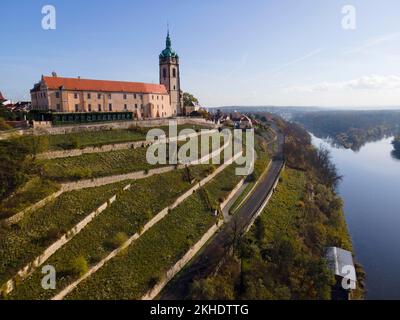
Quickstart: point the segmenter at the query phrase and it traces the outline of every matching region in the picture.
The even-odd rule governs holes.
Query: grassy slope
[[[112,260],[90,278],[85,281],[66,298],[70,299],[138,299],[157,282],[164,273],[183,256],[192,245],[197,242],[216,220],[211,214],[202,195],[197,192],[172,211],[169,215],[141,237],[137,242],[128,248],[126,252]],[[212,184],[224,181],[229,175],[231,182],[231,187],[216,189],[208,184],[208,193],[214,192],[214,199],[227,196],[235,185],[233,174],[234,164],[217,176]]]
[[[303,214],[301,209],[296,205],[303,197],[306,180],[304,173],[294,170],[288,169],[282,173],[282,178],[278,186],[276,191],[260,217],[265,223],[265,236],[264,238],[267,242],[272,240],[275,234],[287,233],[289,227],[295,223],[297,219],[301,219]]]
[[[0,229],[0,283],[2,283],[13,275],[22,267],[42,252],[47,246],[55,241],[59,235],[67,231],[94,210],[106,201],[123,187],[124,183],[117,183],[105,186],[66,193],[42,208],[28,215],[17,224],[11,227],[2,226]]]
[[[11,196],[3,200],[0,204],[0,219],[9,217],[19,212],[41,200],[45,198],[58,190],[59,190],[59,185],[52,181],[48,180],[44,180],[38,177],[34,177],[25,184],[25,185],[20,188]]]
[[[98,177],[112,175],[120,174],[148,169],[152,167],[146,160],[146,153],[147,149],[143,148],[133,150],[133,149],[122,150],[104,153],[86,154],[76,157],[64,158],[40,161],[38,162],[44,166],[46,176],[52,179],[61,181],[74,180],[78,180],[84,178]]]
[[[72,299],[138,299],[153,285],[157,282],[163,272],[167,271],[189,248],[197,240],[215,223],[215,219],[207,209],[199,194],[195,194],[173,211],[164,219],[150,230],[125,252],[106,264],[103,268],[82,284],[67,298]]]
[[[78,278],[78,274],[70,274],[66,272],[71,262],[78,256],[84,257],[90,264],[95,264],[115,249],[108,244],[120,231],[129,236],[139,231],[142,226],[157,213],[167,206],[172,204],[177,197],[191,187],[190,183],[186,181],[183,170],[179,170],[133,182],[130,189],[119,194],[118,200],[92,222],[79,234],[49,259],[46,263],[54,266],[58,273],[57,289],[61,289]],[[30,278],[21,283],[12,294],[11,298],[36,299],[47,299],[52,297],[55,292],[42,289],[40,285],[43,276],[38,269]],[[202,179],[209,170],[209,166],[202,165],[191,168],[191,176],[197,180]]]
[[[321,227],[327,238],[316,240],[311,239],[311,231],[309,223],[314,219],[308,215],[312,214],[303,208],[303,203],[305,194],[307,179],[304,172],[290,169],[286,169],[282,174],[281,180],[274,195],[271,199],[268,205],[260,216],[260,218],[265,229],[263,233],[263,248],[276,245],[276,239],[286,236],[298,243],[301,249],[296,254],[313,255],[316,261],[323,259],[323,250],[326,245],[332,245],[332,241],[339,241],[345,249],[351,250],[351,242],[350,238],[342,211],[338,212],[339,217],[335,225],[327,221],[322,222]],[[285,281],[292,281],[291,285],[288,285],[291,290],[298,285],[296,278],[300,281],[304,280],[312,281],[312,276],[308,276],[303,279],[303,275],[299,274],[290,279],[285,279]],[[243,262],[245,272],[251,262],[254,266],[258,263],[257,259],[251,259]],[[253,227],[247,237],[253,240],[256,236],[257,228]],[[271,275],[277,279],[281,277],[279,268],[275,275]],[[271,263],[279,265],[280,262],[272,259]],[[305,269],[300,269],[301,272],[305,272]],[[278,297],[272,296],[273,300]],[[304,249],[307,247],[312,249]]]
[[[100,177],[105,176],[122,174],[131,172],[144,170],[164,166],[162,165],[150,165],[146,158],[147,148],[139,148],[137,149],[133,149],[121,150],[103,153],[86,154],[75,157],[46,160],[39,161],[39,164],[44,166],[45,173],[48,178],[60,181],[77,180],[84,178]],[[180,141],[179,145],[183,145],[185,143]],[[197,151],[201,152],[200,147]],[[210,144],[210,151],[212,147]]]
[[[145,140],[147,131],[154,128],[139,128],[136,130],[123,129],[117,130],[111,130],[92,132],[84,132],[53,135],[49,135],[49,151],[58,150],[71,149],[71,141],[78,141],[79,147],[100,146],[108,144],[120,143]],[[197,130],[205,127],[194,125],[178,125],[178,132],[183,129],[190,128]],[[168,127],[164,126],[158,127],[165,131],[168,136]],[[30,136],[20,138],[21,140],[30,141]]]
[[[118,184],[97,188],[90,189],[90,192],[83,191],[69,193],[63,195],[53,203],[39,210],[28,218],[23,220],[20,224],[12,229],[0,229],[0,239],[4,239],[0,245],[0,256],[4,257],[0,268],[5,272],[1,272],[0,282],[12,276],[20,267],[28,262],[43,250],[49,243],[53,242],[60,233],[65,231],[80,220],[94,208],[102,203],[119,189],[127,183]],[[192,177],[200,176],[201,166],[195,168],[191,168]],[[90,259],[95,260],[96,253]],[[95,197],[100,196],[101,200]]]

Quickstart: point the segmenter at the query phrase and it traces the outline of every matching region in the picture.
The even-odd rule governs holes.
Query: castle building
[[[153,84],[137,82],[130,82],[59,77],[55,72],[50,76],[43,76],[40,82],[36,83],[31,91],[32,110],[51,111],[59,113],[90,113],[113,112],[132,112],[135,119],[156,118],[164,118],[182,115],[182,94],[180,86],[179,58],[172,48],[170,36],[168,31],[166,42],[166,47],[159,56],[160,78],[160,84]]]

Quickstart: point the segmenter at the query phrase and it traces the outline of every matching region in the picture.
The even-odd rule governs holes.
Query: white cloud
[[[335,82],[324,82],[316,84],[301,86],[295,86],[289,87],[284,90],[287,92],[307,92],[309,93],[325,91],[348,90],[400,90],[400,76],[391,75],[387,76],[377,75],[370,75],[347,81]]]
[[[348,87],[354,89],[370,89],[385,90],[400,89],[400,76],[384,76],[375,75],[371,76],[367,76],[356,79],[344,84]]]

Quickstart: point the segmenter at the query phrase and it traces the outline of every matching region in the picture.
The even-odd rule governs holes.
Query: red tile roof
[[[168,94],[165,86],[158,84],[153,84],[134,82],[111,81],[105,80],[96,80],[73,78],[51,77],[42,77],[49,90],[58,90],[62,86],[64,90],[83,91],[117,92],[138,93],[151,93]]]

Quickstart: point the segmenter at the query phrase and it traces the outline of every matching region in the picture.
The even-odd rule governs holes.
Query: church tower
[[[170,40],[169,29],[166,40],[166,47],[161,53],[159,57],[160,71],[160,84],[164,85],[169,93],[170,97],[171,106],[173,110],[174,115],[181,115],[183,107],[182,104],[182,95],[180,85],[179,56],[172,49],[171,38]]]

